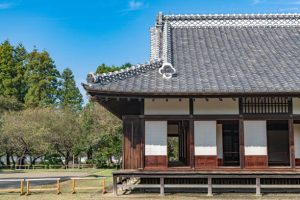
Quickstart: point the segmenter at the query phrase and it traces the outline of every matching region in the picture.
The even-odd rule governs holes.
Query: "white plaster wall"
[[[217,139],[217,152],[218,158],[223,158],[223,144],[222,129],[222,124],[217,124],[217,137],[216,135]]]
[[[294,137],[295,153],[295,158],[300,158],[300,124],[294,124]]]
[[[267,132],[266,121],[244,121],[244,139],[245,151],[245,155],[267,155]]]
[[[300,114],[300,98],[292,98],[293,106],[293,114]]]
[[[167,155],[167,121],[145,121],[145,155]]]
[[[144,114],[149,115],[184,115],[184,114],[188,115],[189,113],[189,99],[181,99],[181,101],[178,100],[180,99],[168,99],[168,101],[165,100],[167,99],[155,99],[153,102],[152,99],[145,99],[144,108]]]
[[[195,150],[195,155],[217,155],[217,151],[216,126],[216,121],[195,121],[194,124],[194,130]]]
[[[238,100],[234,101],[233,99],[229,98],[223,98],[221,102],[219,99],[213,98],[207,101],[204,99],[195,99],[194,104],[194,114],[239,114],[239,109]]]

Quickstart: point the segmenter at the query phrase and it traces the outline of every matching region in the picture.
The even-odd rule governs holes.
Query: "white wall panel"
[[[153,102],[152,99],[145,99],[144,108],[145,109],[144,112],[146,115],[188,115],[189,113],[189,99],[181,99],[181,101],[178,100],[180,99],[168,99],[168,101],[165,100],[167,99],[155,99]]]
[[[292,99],[293,105],[293,114],[300,114],[300,98],[294,98]]]
[[[145,155],[167,155],[167,121],[145,121]]]
[[[195,150],[195,155],[217,155],[217,146],[216,141],[217,143],[216,134],[216,121],[195,121],[194,124],[194,130]]]
[[[194,114],[239,114],[239,109],[238,100],[234,101],[233,99],[229,98],[223,98],[221,102],[219,99],[213,98],[207,101],[204,99],[195,99],[194,104]]]
[[[217,124],[217,150],[218,158],[223,158],[223,144],[222,129],[222,124]]]
[[[295,153],[295,158],[300,158],[300,124],[294,124],[294,137]]]
[[[267,132],[266,121],[244,121],[244,135],[245,155],[267,155]]]

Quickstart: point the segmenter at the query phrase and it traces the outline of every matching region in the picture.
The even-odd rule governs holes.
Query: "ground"
[[[0,200],[71,200],[98,200],[100,199],[109,200],[145,199],[149,200],[160,199],[168,199],[177,200],[181,199],[188,200],[207,200],[220,200],[222,199],[227,200],[231,199],[236,200],[248,199],[249,200],[253,199],[276,200],[278,199],[283,200],[293,200],[299,199],[299,194],[270,194],[259,197],[255,196],[253,194],[217,194],[212,197],[208,197],[204,194],[167,194],[164,196],[159,196],[157,193],[121,195],[117,197],[114,197],[111,190],[112,186],[112,181],[111,174],[115,169],[73,169],[65,170],[37,170],[15,171],[8,170],[0,172],[0,178],[23,178],[29,177],[33,178],[46,177],[65,177],[65,181],[61,182],[61,194],[56,196],[55,191],[35,192],[28,196],[25,195],[21,196],[17,193],[0,193]],[[71,182],[68,177],[78,176],[82,177],[89,176],[107,176],[107,193],[103,195],[100,189],[101,185],[99,181],[82,181],[76,185],[85,187],[98,186],[100,190],[80,190],[75,194],[71,194]],[[41,186],[39,185],[33,186],[30,188],[49,188],[54,186],[51,182],[50,184]],[[7,188],[7,185],[1,185],[0,188]]]

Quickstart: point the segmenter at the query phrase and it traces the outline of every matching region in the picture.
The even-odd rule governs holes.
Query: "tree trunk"
[[[11,162],[10,161],[10,153],[8,152],[6,152],[6,165],[9,166],[10,166]]]
[[[16,164],[14,159],[13,154],[10,154],[11,159],[13,163],[13,167],[15,167]]]
[[[87,158],[88,162],[90,160],[92,160],[93,152],[92,148],[89,148],[87,152]]]

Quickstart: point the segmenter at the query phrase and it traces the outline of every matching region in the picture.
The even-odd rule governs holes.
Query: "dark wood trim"
[[[245,166],[245,154],[244,139],[244,121],[243,119],[239,119],[239,143],[240,147],[239,152],[240,150],[240,167],[243,169]]]
[[[195,166],[195,159],[193,158],[195,158],[194,154],[195,156],[195,151],[194,140],[195,142],[194,135],[194,120],[190,119],[189,121],[190,135],[190,164],[191,168],[193,168],[194,170]]]
[[[125,133],[126,135],[125,130],[126,132],[125,127],[125,120],[123,120],[122,127],[123,127],[122,142],[122,169],[125,169]]]
[[[295,158],[295,166],[298,167],[300,166],[300,159],[299,158]]]
[[[288,121],[289,133],[289,146],[290,160],[290,164],[291,168],[295,168],[295,155],[294,140],[294,130],[293,119],[289,119]]]
[[[141,99],[140,110],[140,114],[143,115],[144,115],[145,105],[144,107],[145,104],[144,99]]]
[[[141,132],[141,168],[144,169],[145,167],[145,120],[141,119],[140,122],[141,126],[140,124],[141,130],[140,128]]]
[[[194,102],[192,98],[190,98],[189,101],[189,114],[192,115],[194,114]]]

